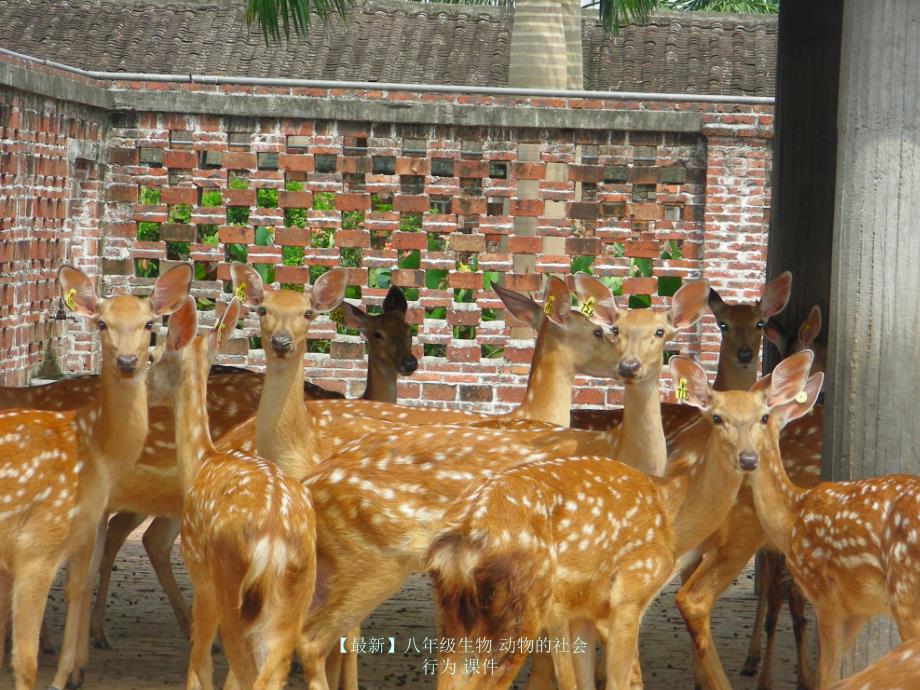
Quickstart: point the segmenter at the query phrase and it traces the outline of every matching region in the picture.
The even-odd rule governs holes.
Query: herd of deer
[[[823,353],[812,344],[821,327],[817,309],[792,337],[769,321],[789,301],[790,273],[767,284],[757,305],[728,305],[703,281],[688,282],[672,297],[670,309],[620,310],[605,284],[585,274],[548,280],[542,304],[496,286],[513,318],[538,331],[527,391],[517,410],[498,417],[395,405],[397,375],[415,371],[405,298],[394,287],[375,318],[344,303],[345,322],[363,332],[370,346],[365,400],[308,399],[318,391],[304,382],[303,359],[310,322],[343,303],[345,272],[330,270],[302,292],[264,288],[257,272],[242,263],[231,265],[234,293],[213,330],[200,336],[189,267],[176,266],[158,279],[148,300],[126,295],[98,299],[93,281],[71,266],[59,270],[60,295],[69,310],[96,323],[102,346],[101,373],[32,389],[0,389],[0,636],[12,611],[12,668],[17,690],[34,687],[43,611],[53,576],[65,560],[67,614],[54,689],[82,683],[91,645],[108,646],[104,628],[107,579],[121,543],[148,516],[156,517],[143,536],[146,550],[191,645],[187,688],[213,689],[211,652],[218,631],[230,667],[225,688],[281,688],[296,651],[311,690],[358,689],[356,657],[339,653],[340,638],[358,634],[361,621],[416,571],[431,574],[440,637],[494,640],[489,656],[458,644],[440,657],[460,670],[438,676],[438,688],[508,688],[525,660],[525,648],[500,640],[579,637],[588,643],[584,655],[562,645],[534,657],[528,688],[594,689],[598,673],[612,690],[642,686],[636,639],[644,611],[671,578],[683,573],[676,601],[695,645],[697,684],[719,690],[730,688],[708,627],[715,601],[760,547],[768,546],[756,630],[766,614],[768,638],[759,687],[768,689],[777,612],[788,589],[799,653],[799,686],[826,688],[837,682],[842,655],[868,616],[892,615],[906,645],[837,688],[884,690],[920,673],[920,477],[900,476],[819,484],[822,416],[815,404],[823,382]],[[666,345],[678,331],[697,323],[709,305],[723,335],[716,383],[691,358],[670,357],[670,376],[681,405],[660,404],[660,372]],[[210,365],[246,308],[258,314],[265,351],[265,374]],[[574,375],[615,376],[625,383],[623,415],[569,414]],[[169,553],[177,534],[195,593],[190,612],[171,573]],[[812,677],[805,642],[804,599],[815,606],[820,650],[816,679]],[[756,378],[763,334],[788,355],[769,376]],[[745,670],[755,672],[762,643],[755,633]],[[150,334],[168,314],[166,340],[152,348]],[[594,664],[595,640],[604,642],[605,664]],[[490,669],[489,673],[463,674],[464,663]],[[97,570],[101,576],[94,610],[90,601]]]

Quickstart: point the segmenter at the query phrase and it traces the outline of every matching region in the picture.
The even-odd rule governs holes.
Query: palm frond
[[[779,0],[662,0],[667,8],[679,11],[721,12],[732,13],[767,14],[776,14],[779,10]]]
[[[598,5],[599,15],[605,30],[617,35],[620,25],[646,21],[651,13],[660,6],[662,0],[599,0]]]
[[[298,35],[306,32],[310,22],[311,12],[324,19],[333,14],[345,16],[354,4],[354,0],[248,0],[245,18],[248,24],[257,23],[261,29],[267,45],[270,40],[279,40],[283,35],[286,40],[290,39],[292,29]]]

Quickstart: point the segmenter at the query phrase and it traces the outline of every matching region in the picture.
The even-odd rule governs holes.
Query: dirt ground
[[[88,690],[148,690],[183,687],[188,647],[177,626],[171,610],[149,566],[140,541],[143,525],[129,540],[119,557],[113,577],[108,614],[108,634],[112,650],[93,650],[84,686]],[[365,639],[396,636],[396,654],[367,654],[361,656],[359,675],[363,690],[382,690],[390,688],[434,688],[434,678],[424,675],[425,652],[403,655],[413,640],[423,651],[425,638],[435,635],[429,583],[416,575],[392,598],[379,608],[362,628]],[[689,670],[689,639],[673,603],[674,583],[661,594],[644,619],[640,640],[643,672],[647,690],[677,690],[694,687]],[[713,631],[730,680],[736,690],[754,690],[756,679],[740,676],[739,670],[744,661],[755,604],[752,584],[753,570],[749,567],[720,601],[713,618]],[[795,666],[793,640],[788,617],[785,612],[781,618],[774,672],[774,689],[795,689]],[[47,617],[55,649],[59,647],[64,611],[59,576],[49,602]],[[41,656],[39,687],[47,687],[52,677],[56,654]],[[188,578],[175,551],[174,560],[176,574],[190,602],[191,595]],[[221,681],[227,668],[220,654],[215,655],[215,677]],[[11,687],[8,664],[1,677],[0,687]],[[302,677],[292,675],[289,688],[306,687]],[[813,635],[813,623],[808,632]]]

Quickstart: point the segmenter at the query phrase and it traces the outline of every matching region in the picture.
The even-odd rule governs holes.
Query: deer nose
[[[414,356],[407,356],[402,361],[402,370],[404,374],[410,374],[416,371],[418,364],[417,358]]]
[[[627,360],[621,360],[618,366],[618,372],[621,378],[628,379],[632,379],[636,377],[641,365],[639,361],[635,359],[629,359]]]
[[[292,337],[288,334],[284,333],[273,334],[271,338],[271,345],[273,350],[276,354],[283,355],[289,353],[293,347]]]
[[[740,468],[745,471],[752,471],[756,469],[758,465],[758,456],[756,452],[750,451],[742,451],[738,456]]]
[[[737,350],[737,357],[739,362],[743,364],[747,364],[751,362],[753,358],[753,352],[750,348],[744,347]]]
[[[135,355],[119,355],[116,359],[116,365],[119,371],[126,374],[133,374],[136,370],[138,362],[138,357]]]

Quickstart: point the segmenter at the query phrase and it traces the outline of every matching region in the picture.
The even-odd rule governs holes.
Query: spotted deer
[[[0,493],[5,497],[0,516],[0,601],[12,603],[13,631],[12,668],[17,690],[34,687],[39,629],[52,577],[65,559],[68,563],[65,595],[68,605],[62,649],[52,687],[63,688],[67,681],[80,682],[89,654],[80,633],[88,605],[97,532],[111,487],[131,468],[140,453],[147,430],[147,392],[144,372],[151,331],[156,319],[179,308],[188,291],[192,274],[188,266],[177,266],[158,279],[148,300],[126,295],[97,299],[93,281],[77,269],[66,265],[58,271],[58,282],[67,309],[96,323],[102,344],[102,367],[100,391],[95,401],[73,412],[10,410],[0,412],[0,456],[6,460],[0,473]],[[8,619],[5,610],[0,617],[4,633]]]
[[[175,415],[175,442],[179,481],[184,500],[181,515],[182,554],[194,587],[191,648],[187,688],[213,689],[211,646],[219,628],[231,675],[238,686],[258,690],[280,689],[284,686],[292,656],[314,588],[315,574],[315,521],[309,495],[300,482],[284,476],[275,463],[239,452],[217,452],[210,437],[206,399],[208,371],[212,358],[233,329],[240,312],[239,301],[232,300],[213,332],[196,337],[198,323],[195,301],[189,297],[182,308],[170,316],[166,344],[156,352],[150,374],[151,398],[168,403]]]
[[[841,657],[870,616],[882,614],[893,617],[903,642],[920,637],[920,476],[895,475],[845,482],[823,482],[809,489],[794,485],[776,452],[751,479],[755,507],[769,544],[783,552],[787,567],[804,594],[815,608],[819,641],[817,687],[824,688],[839,678]],[[824,375],[816,374],[807,389],[809,400],[817,396]],[[797,414],[801,404],[794,400],[786,406]]]
[[[166,410],[154,408],[151,412],[151,432],[135,470],[113,491],[108,509],[117,513],[108,523],[96,600],[92,613],[90,636],[96,647],[110,648],[105,632],[105,606],[112,568],[118,552],[131,532],[149,515],[158,515],[144,533],[143,544],[183,632],[189,634],[190,612],[172,573],[170,555],[179,530],[178,518],[181,500],[175,466],[174,433],[172,415]],[[390,289],[384,301],[382,315],[370,316],[358,307],[346,303],[342,305],[346,323],[362,331],[369,342],[368,367],[365,398],[395,402],[397,375],[410,375],[418,364],[411,351],[411,330],[405,320],[407,305],[401,291],[395,287]],[[211,432],[214,438],[219,438],[251,417],[257,410],[262,391],[263,374],[233,367],[220,367],[209,376],[207,400]],[[308,382],[304,381],[305,396],[316,393],[307,391]]]
[[[903,643],[864,670],[830,686],[830,690],[904,690],[915,687],[920,676],[920,638],[916,638]]]
[[[809,352],[786,361],[771,379],[749,391],[716,392],[710,387],[704,370],[689,358],[677,356],[669,360],[672,376],[687,403],[701,409],[708,424],[696,435],[697,446],[670,464],[664,478],[653,478],[613,459],[604,457],[552,458],[522,464],[499,472],[459,497],[443,520],[449,526],[435,537],[426,560],[435,584],[439,623],[446,638],[491,639],[493,650],[499,649],[502,639],[535,639],[543,628],[568,639],[580,638],[587,643],[584,655],[557,654],[556,673],[560,688],[594,689],[594,627],[600,622],[607,632],[607,688],[626,690],[636,653],[638,627],[646,607],[677,570],[680,559],[716,528],[727,514],[745,474],[757,468],[757,448],[765,435],[779,432],[765,423],[774,408],[792,399],[803,388],[812,356]],[[508,648],[492,656],[492,671],[468,678],[440,674],[438,687],[508,688],[526,656]],[[481,655],[478,667],[486,669],[489,659]],[[458,660],[440,659],[441,668]]]

